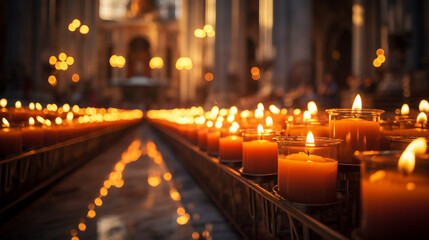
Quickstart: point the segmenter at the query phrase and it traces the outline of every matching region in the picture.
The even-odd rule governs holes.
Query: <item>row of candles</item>
[[[2,127],[0,131],[0,155],[4,157],[20,153],[27,150],[36,149],[47,145],[51,145],[95,131],[108,127],[120,127],[138,122],[143,116],[143,112],[139,110],[124,110],[112,108],[107,109],[101,108],[81,108],[76,105],[72,107],[67,103],[60,107],[54,104],[48,104],[46,108],[42,108],[42,105],[38,103],[31,103],[27,106],[22,106],[21,102],[17,101],[14,107],[7,107],[7,99],[0,99],[0,117]]]
[[[424,230],[421,221],[429,215],[429,205],[421,203],[429,201],[429,164],[427,155],[422,156],[426,151],[426,141],[429,137],[429,131],[427,127],[427,115],[429,111],[429,103],[423,99],[419,106],[419,111],[410,110],[408,105],[404,105],[399,113],[382,119],[383,110],[362,108],[362,99],[357,95],[352,107],[348,109],[328,109],[324,112],[318,111],[315,102],[308,103],[308,111],[280,109],[272,104],[267,111],[261,103],[254,111],[246,110],[240,111],[234,106],[229,109],[220,109],[216,106],[206,112],[200,107],[193,107],[189,109],[153,110],[148,112],[147,116],[153,123],[172,129],[209,154],[218,157],[221,162],[242,162],[240,172],[245,176],[266,176],[277,175],[278,184],[275,189],[281,197],[295,203],[318,205],[331,204],[337,202],[337,180],[338,164],[361,168],[362,224],[363,236],[368,239],[390,236],[417,236]],[[415,139],[419,140],[405,151],[398,166],[399,155],[395,152],[384,152],[378,150],[404,150],[411,141]],[[420,171],[413,171],[414,166],[424,168]],[[404,225],[408,227],[406,231],[402,231]],[[406,215],[411,211],[414,215]]]

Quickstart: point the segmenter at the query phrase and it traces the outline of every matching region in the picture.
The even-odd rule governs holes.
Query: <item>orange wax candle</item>
[[[15,154],[20,153],[22,150],[22,135],[20,130],[7,127],[0,130],[0,154],[4,155]]]
[[[277,162],[278,148],[276,143],[271,141],[263,140],[254,140],[252,141],[243,141],[242,151],[243,165],[243,172],[251,174],[270,174],[277,173]]]
[[[219,142],[220,132],[216,130],[211,130],[210,132],[209,130],[206,136],[207,152],[212,155],[217,155],[219,150]]]
[[[206,128],[202,128],[198,130],[197,135],[197,143],[198,147],[202,150],[206,150],[207,141],[207,137],[208,129]]]
[[[32,126],[27,126],[29,127],[24,127],[21,129],[22,133],[22,143],[23,147],[31,148],[35,148],[42,147],[44,142],[43,138],[44,134],[44,131],[42,127]]]
[[[279,193],[291,202],[295,202],[309,204],[319,204],[335,202],[336,198],[337,163],[334,159],[326,158],[317,155],[301,152],[288,155],[285,157],[279,157],[278,164],[278,185]]]
[[[380,147],[380,122],[368,121],[363,119],[357,118],[350,118],[348,119],[332,120],[330,124],[332,136],[334,138],[342,139],[344,142],[340,144],[339,151],[339,161],[345,163],[351,163],[355,162],[353,156],[354,151],[359,150],[378,150]]]
[[[373,177],[366,178],[361,181],[362,201],[362,220],[363,237],[366,239],[419,239],[427,233],[427,227],[429,212],[429,182],[427,177],[411,176],[404,176],[402,173],[390,171],[386,172],[381,170],[372,175]]]
[[[223,161],[241,161],[242,159],[242,137],[240,136],[235,135],[231,135],[229,136],[221,137],[219,140],[219,158]]]

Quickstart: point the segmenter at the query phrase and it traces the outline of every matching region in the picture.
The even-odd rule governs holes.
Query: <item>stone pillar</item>
[[[212,89],[214,96],[213,100],[222,105],[223,104],[228,101],[227,97],[228,97],[230,88],[229,83],[229,75],[228,71],[231,58],[231,0],[216,0],[216,25],[215,30],[216,34],[215,38],[214,71],[214,79],[212,83],[213,89]]]
[[[189,45],[189,36],[190,28],[189,23],[190,19],[189,19],[191,11],[190,12],[191,4],[191,0],[182,0],[182,13],[181,18],[179,24],[179,29],[181,30],[179,34],[179,57],[185,57],[188,55]],[[188,90],[189,80],[188,82],[189,77],[188,70],[180,70],[179,79],[180,79],[179,90],[179,97],[181,105],[186,105],[188,100]],[[173,63],[176,63],[177,59],[174,59]]]
[[[246,0],[232,0],[232,40],[231,59],[230,68],[233,79],[231,88],[233,91],[233,97],[238,98],[244,95],[246,87],[246,80],[249,76],[249,73],[247,72],[246,45]],[[231,101],[236,102],[236,98]]]
[[[273,64],[273,76],[272,80],[273,88],[278,89],[286,89],[286,80],[287,80],[290,68],[290,60],[289,56],[290,52],[290,25],[290,6],[288,6],[289,2],[282,0],[274,0],[274,14],[273,37],[273,42],[275,50],[275,56]]]
[[[364,24],[365,14],[363,5],[362,0],[353,0],[352,13],[352,74],[357,77],[362,77],[363,73],[363,64],[365,47],[364,44]]]

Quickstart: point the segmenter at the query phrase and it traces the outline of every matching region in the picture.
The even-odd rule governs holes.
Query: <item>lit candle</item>
[[[11,128],[9,123],[6,118],[2,118],[3,127],[0,131],[0,154],[4,155],[15,154],[20,153],[22,149],[22,135],[20,130],[18,129]]]
[[[213,122],[211,121],[207,121],[206,123],[206,127],[204,127],[199,130],[198,129],[197,138],[197,143],[198,147],[202,150],[206,150],[207,146],[207,134],[210,128],[213,127]]]
[[[26,109],[22,107],[22,105],[20,101],[18,101],[15,103],[15,107],[12,112],[12,121],[15,122],[20,122],[27,121],[27,120],[29,117],[29,113]]]
[[[222,127],[222,123],[220,122],[216,122],[215,125],[215,129],[212,128],[208,131],[206,139],[207,148],[207,152],[211,155],[215,156],[218,155],[219,147],[220,129]]]
[[[343,141],[339,148],[339,163],[357,163],[359,162],[352,157],[355,150],[378,150],[380,147],[380,114],[384,112],[383,110],[371,109],[362,109],[362,103],[359,93],[355,99],[352,109],[330,109],[326,110],[329,114],[330,122],[331,136],[334,138],[342,139]]]
[[[242,153],[243,163],[243,173],[250,174],[277,174],[277,152],[278,148],[276,143],[272,140],[274,136],[274,131],[264,131],[262,125],[259,125],[256,134],[254,131],[250,130],[245,131],[243,137]]]
[[[238,136],[238,127],[234,125],[229,128],[229,130],[227,133],[223,132],[222,131],[222,135],[219,140],[219,159],[222,161],[229,162],[242,161],[242,136]]]
[[[0,107],[1,105],[0,114],[0,118],[7,118],[5,119],[9,118],[10,120],[10,111],[6,108],[7,104],[7,100],[3,98],[3,99],[0,100]]]
[[[427,234],[427,227],[429,212],[429,178],[427,174],[429,169],[427,164],[428,160],[426,154],[426,159],[417,159],[416,154],[426,153],[427,145],[425,138],[419,138],[412,142],[403,153],[400,157],[396,154],[384,155],[381,151],[379,155],[360,153],[360,157],[364,163],[361,174],[362,214],[362,231],[364,239],[420,239]]]
[[[278,188],[279,194],[292,202],[311,204],[321,204],[332,203],[336,201],[337,162],[336,158],[337,152],[337,144],[341,143],[333,138],[330,142],[325,142],[321,145],[318,141],[315,145],[313,134],[309,131],[305,143],[299,140],[299,138],[287,137],[283,138],[281,137],[277,138],[279,146],[278,173]]]
[[[42,147],[43,145],[43,141],[44,131],[42,127],[35,126],[35,121],[33,117],[29,117],[29,126],[21,128],[22,136],[22,143],[23,147],[30,148],[35,148]]]
[[[330,135],[330,129],[328,125],[321,122],[315,119],[312,119],[312,115],[309,111],[305,111],[303,115],[303,117],[302,121],[297,121],[297,120],[289,122],[288,121],[287,128],[289,137],[290,136],[306,136],[309,130],[310,131],[317,137],[329,137]]]

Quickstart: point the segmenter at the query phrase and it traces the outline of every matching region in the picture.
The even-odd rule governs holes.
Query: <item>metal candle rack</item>
[[[152,124],[162,138],[171,147],[187,170],[216,205],[243,238],[248,239],[349,239],[350,232],[340,231],[342,220],[340,204],[324,206],[310,206],[291,203],[276,195],[272,190],[276,183],[276,178],[256,178],[252,179],[244,177],[239,173],[240,166],[232,164],[223,164],[216,158],[210,156],[172,130],[156,124]]]
[[[17,205],[31,196],[49,185],[101,152],[105,148],[107,144],[111,143],[129,129],[137,124],[131,125],[105,128],[91,133],[56,144],[33,150],[6,159],[0,160],[0,214],[2,220],[1,224],[8,220],[16,210]]]

